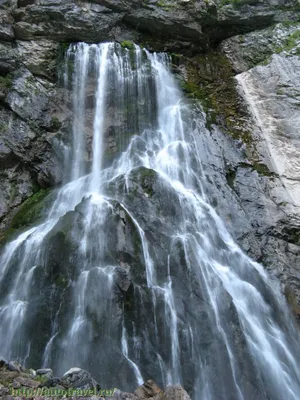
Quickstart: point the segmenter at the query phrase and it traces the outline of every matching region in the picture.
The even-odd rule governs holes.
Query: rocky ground
[[[128,393],[122,392],[116,388],[101,388],[101,385],[94,380],[88,372],[79,368],[73,368],[68,371],[61,377],[54,377],[52,369],[40,369],[36,370],[23,368],[18,362],[7,362],[0,360],[0,399],[14,400],[19,400],[28,399],[35,400],[57,398],[82,399],[90,399],[95,400],[103,398],[114,400],[140,400],[144,399],[167,400],[190,400],[189,396],[181,386],[177,385],[170,386],[162,390],[151,380],[146,381],[143,385],[139,386],[134,393]]]

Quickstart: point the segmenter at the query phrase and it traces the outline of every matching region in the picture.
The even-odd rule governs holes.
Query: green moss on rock
[[[296,47],[298,42],[300,42],[300,29],[297,29],[297,30],[289,35],[281,46],[277,47],[275,51],[277,53],[281,53],[282,51],[286,51],[288,52],[295,48]]]
[[[19,206],[17,211],[13,217],[10,223],[8,228],[4,231],[0,233],[0,245],[3,245],[14,238],[18,234],[31,225],[39,223],[43,219],[44,215],[44,211],[49,207],[52,202],[52,197],[48,194],[50,194],[50,189],[44,189],[38,191],[25,201]]]
[[[60,129],[62,125],[58,118],[56,117],[52,117],[51,120],[50,125],[50,129],[55,132],[59,130]]]
[[[124,40],[126,41],[122,41],[120,44],[122,48],[125,48],[130,50],[134,49],[134,44],[133,42],[129,40]]]
[[[231,61],[223,54],[217,50],[216,50],[190,58],[183,57],[175,59],[180,61],[186,72],[184,81],[181,82],[181,86],[187,97],[192,98],[200,102],[206,115],[206,123],[208,130],[214,125],[218,125],[223,131],[234,139],[241,141],[245,144],[246,154],[250,161],[247,165],[262,175],[272,177],[276,175],[270,171],[266,165],[260,162],[258,153],[256,149],[256,144],[251,131],[245,124],[248,117],[248,113],[246,108],[242,106],[243,102],[237,89],[237,84],[235,78],[235,73],[232,67]],[[232,186],[234,178],[234,171],[229,171],[227,176],[229,185]]]
[[[226,173],[226,179],[229,186],[233,189],[234,189],[234,184],[236,176],[236,170],[234,169],[229,169]]]
[[[11,88],[12,84],[13,77],[10,73],[4,76],[0,76],[0,90],[3,90]]]
[[[235,139],[241,139],[246,143],[250,143],[252,138],[251,134],[244,129],[244,123],[245,113],[240,106],[241,101],[236,88],[236,83],[231,63],[226,56],[217,51],[210,51],[208,53],[184,60],[187,72],[187,80],[182,84],[182,88],[188,96],[198,99],[207,115],[207,124],[209,129],[212,124],[218,123],[225,129],[227,133]]]
[[[10,225],[14,229],[18,229],[22,227],[31,225],[38,220],[40,220],[43,215],[43,213],[45,206],[45,197],[49,194],[49,190],[47,189],[45,190],[41,190],[29,198],[22,204],[17,212],[13,218]]]
[[[253,161],[253,164],[242,162],[237,165],[242,168],[249,168],[253,170],[254,170],[261,175],[271,178],[274,178],[279,176],[274,172],[270,171],[268,167],[264,163],[256,161]]]
[[[143,167],[139,167],[135,172],[138,181],[142,188],[144,192],[150,196],[150,197],[153,196],[154,192],[153,186],[156,180],[157,176],[157,175],[156,171]]]
[[[297,318],[300,318],[300,306],[297,298],[295,293],[291,287],[287,285],[284,290],[284,294],[287,300],[287,301],[291,307],[293,312]]]
[[[269,169],[264,163],[259,162],[255,162],[252,164],[252,168],[258,172],[260,174],[269,177],[275,176],[277,174],[272,173]]]

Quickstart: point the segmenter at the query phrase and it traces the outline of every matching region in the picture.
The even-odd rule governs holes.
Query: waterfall
[[[244,399],[298,399],[300,395],[299,353],[299,337],[277,282],[270,278],[261,266],[244,254],[234,241],[205,195],[206,185],[195,137],[202,133],[194,128],[192,112],[169,69],[169,57],[165,54],[151,54],[137,46],[126,49],[115,43],[91,45],[81,43],[70,47],[66,55],[65,86],[72,90],[73,120],[73,138],[70,142],[66,184],[57,191],[56,199],[46,211],[44,221],[19,234],[1,250],[0,289],[0,355],[6,359],[17,359],[33,367],[51,367],[58,374],[76,366],[89,370],[104,387],[116,387],[129,392],[144,380],[151,378],[161,385],[181,383],[195,400]]]

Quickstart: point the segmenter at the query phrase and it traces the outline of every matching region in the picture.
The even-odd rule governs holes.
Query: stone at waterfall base
[[[26,369],[16,362],[7,362],[0,359],[0,400],[25,400],[28,396],[23,395],[29,391],[34,394],[30,398],[33,400],[52,399],[47,394],[51,390],[86,390],[91,389],[99,393],[101,390],[103,393],[108,391],[103,390],[87,371],[77,367],[69,369],[62,377],[52,377],[53,370],[45,368],[36,370],[30,369]],[[163,390],[152,380],[147,380],[144,384],[138,387],[134,393],[128,393],[115,389],[112,395],[94,395],[90,397],[72,396],[67,396],[68,399],[97,400],[105,398],[112,400],[141,400],[145,399],[160,400],[191,400],[186,391],[179,385],[173,385],[168,387]],[[40,394],[43,387],[45,390],[45,395]]]

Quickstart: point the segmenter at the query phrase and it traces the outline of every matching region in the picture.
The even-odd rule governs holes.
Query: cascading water
[[[300,395],[299,350],[298,335],[276,283],[271,280],[261,266],[249,259],[236,245],[205,196],[205,183],[195,138],[200,133],[193,128],[192,114],[168,68],[169,58],[164,54],[150,54],[136,46],[130,50],[113,43],[97,45],[78,44],[67,50],[65,84],[73,89],[73,140],[70,150],[69,182],[60,189],[45,221],[22,233],[2,249],[0,277],[0,354],[7,359],[19,359],[31,366],[48,366],[61,373],[73,366],[85,367],[98,379],[102,387],[118,387],[129,392],[145,379],[151,378],[163,385],[180,382],[195,399],[298,399]],[[75,67],[72,75],[69,66],[70,62]]]

